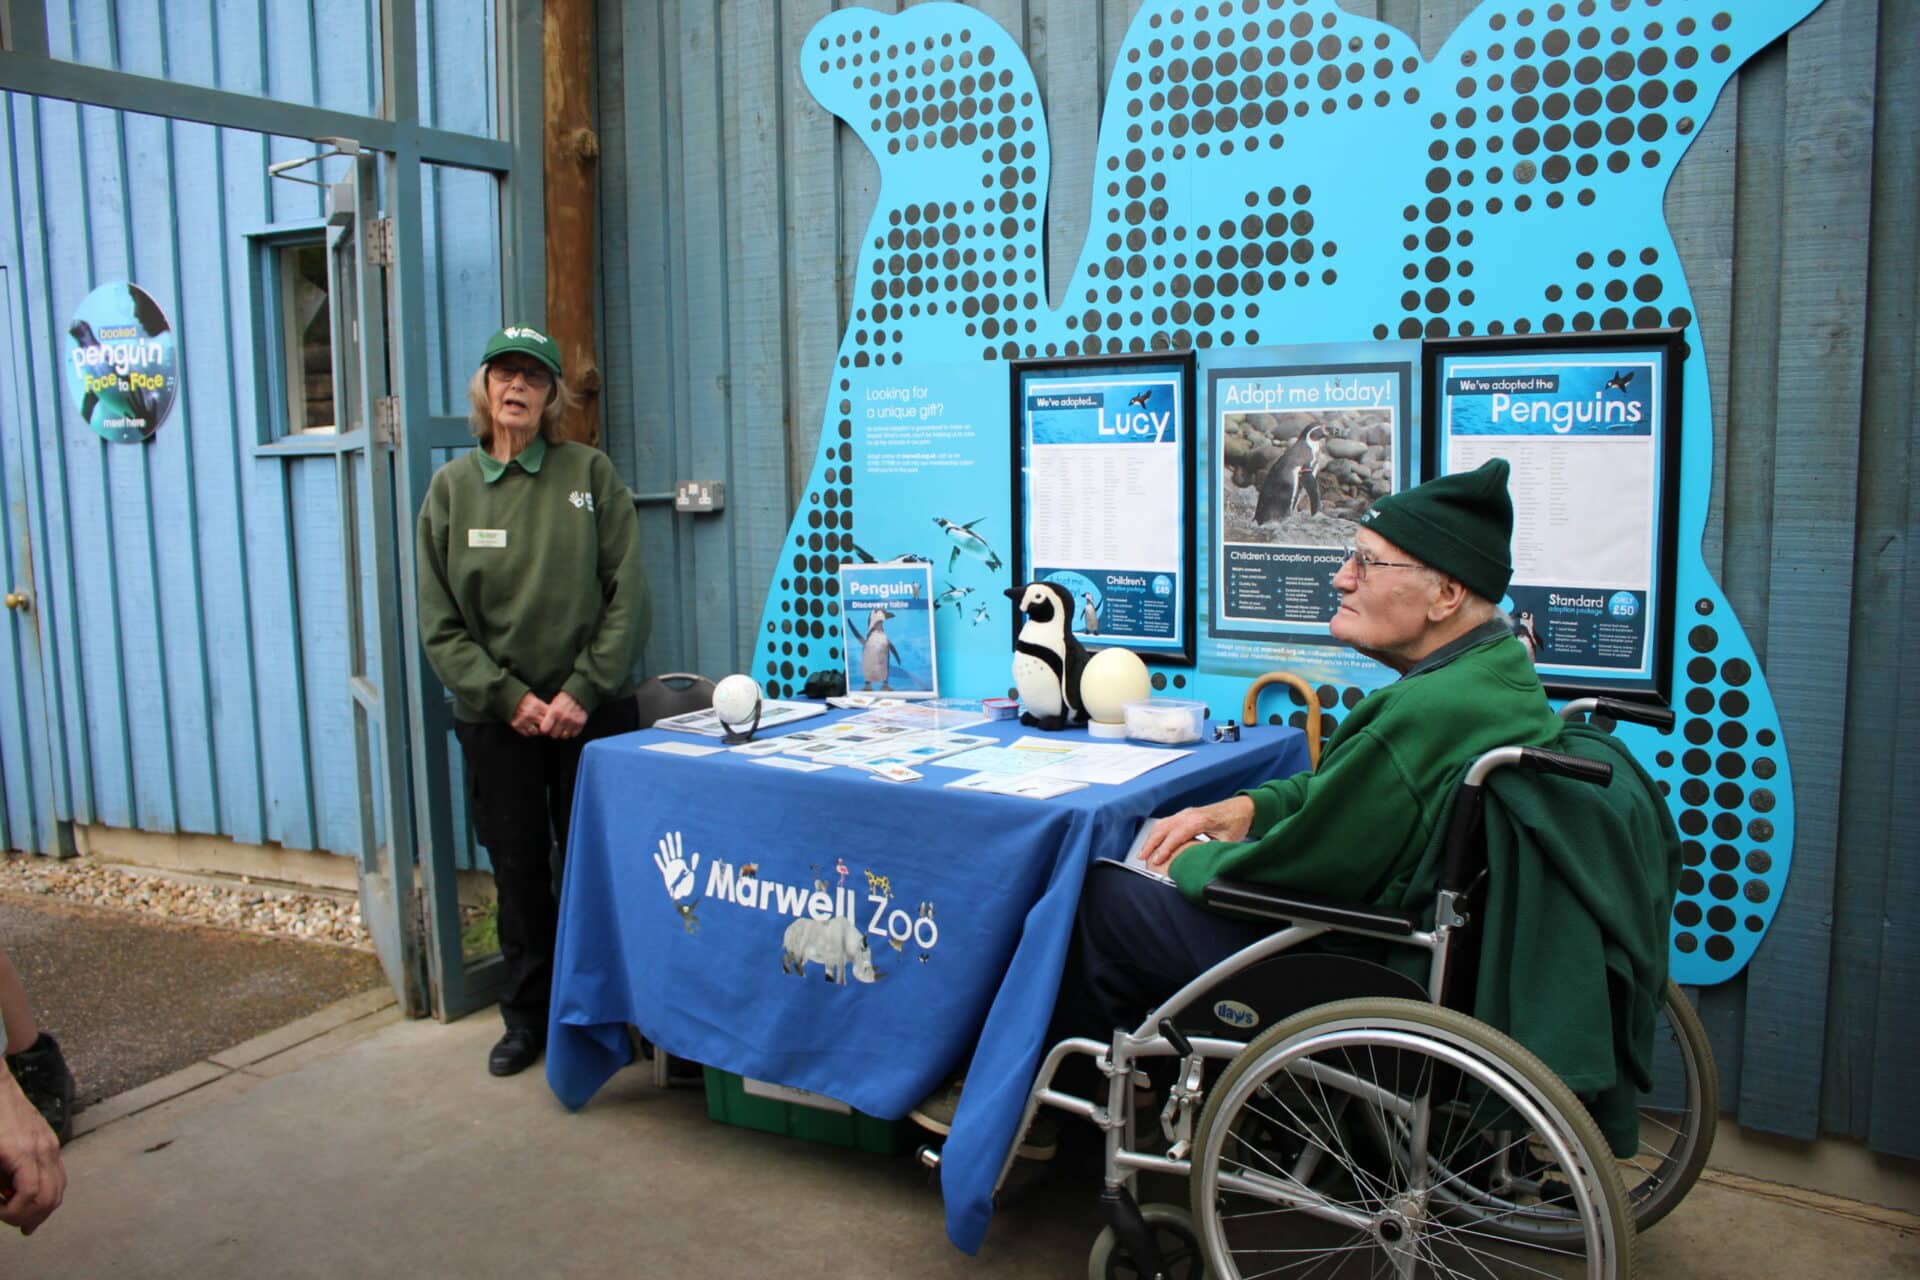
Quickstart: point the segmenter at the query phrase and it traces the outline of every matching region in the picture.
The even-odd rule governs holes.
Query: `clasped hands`
[[[1249,833],[1254,812],[1253,800],[1244,795],[1235,795],[1217,803],[1187,808],[1157,821],[1141,851],[1141,860],[1149,869],[1164,870],[1175,858],[1201,840],[1243,841]]]
[[[509,724],[521,736],[546,736],[558,739],[570,739],[579,735],[587,721],[587,711],[569,694],[561,690],[549,704],[531,692],[524,694]]]

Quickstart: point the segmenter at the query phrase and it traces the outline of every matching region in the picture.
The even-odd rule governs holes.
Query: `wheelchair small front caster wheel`
[[[1208,1280],[1209,1274],[1192,1218],[1186,1210],[1171,1204],[1149,1204],[1140,1209],[1141,1216],[1160,1252],[1162,1268],[1156,1275],[1169,1280]],[[1156,1276],[1144,1270],[1121,1243],[1115,1230],[1110,1225],[1099,1233],[1090,1252],[1088,1272],[1090,1280],[1157,1280]]]

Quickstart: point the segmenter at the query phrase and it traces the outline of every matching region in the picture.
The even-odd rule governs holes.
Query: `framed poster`
[[[1332,584],[1361,515],[1377,500],[1411,483],[1412,410],[1418,404],[1419,342],[1396,341],[1359,344],[1323,344],[1277,349],[1255,364],[1236,367],[1214,362],[1206,373],[1211,451],[1212,590],[1209,595],[1211,635],[1246,640],[1296,640],[1307,644],[1334,645],[1328,629],[1339,600]]]
[[[1448,340],[1429,343],[1425,351],[1429,461],[1432,475],[1470,470],[1492,456],[1509,460],[1515,513],[1514,577],[1504,604],[1529,637],[1543,683],[1557,696],[1602,692],[1665,702],[1670,694],[1683,353],[1680,330]]]
[[[1189,666],[1195,662],[1196,457],[1193,354],[1188,352],[1013,363],[1010,369],[1014,433],[1013,508],[1019,527],[1013,570],[1016,584],[1037,580],[1059,582],[1076,601],[1071,627],[1088,648],[1123,646],[1150,660]]]
[[[838,568],[846,684],[849,693],[873,693],[896,698],[933,698],[938,692],[933,619],[932,565],[922,560],[843,564]]]

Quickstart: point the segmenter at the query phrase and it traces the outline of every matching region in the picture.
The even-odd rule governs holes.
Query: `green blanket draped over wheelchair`
[[[1679,836],[1658,788],[1618,740],[1584,725],[1570,725],[1552,749],[1611,763],[1616,773],[1607,787],[1515,769],[1497,770],[1488,780],[1484,824],[1489,878],[1477,925],[1481,945],[1473,1014],[1526,1046],[1585,1100],[1617,1156],[1628,1156],[1639,1147],[1636,1091],[1650,1088],[1653,1031],[1664,997],[1668,969],[1669,919],[1681,869]],[[1430,923],[1443,835],[1433,839],[1400,906],[1426,905]]]

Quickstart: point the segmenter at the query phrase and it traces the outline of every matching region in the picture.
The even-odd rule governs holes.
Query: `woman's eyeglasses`
[[[524,379],[528,386],[537,389],[550,387],[554,379],[551,371],[543,366],[535,364],[511,364],[496,362],[487,367],[492,380],[503,384],[512,382],[516,377]]]
[[[1414,569],[1427,567],[1416,562],[1395,562],[1379,559],[1354,546],[1349,546],[1344,549],[1344,556],[1341,564],[1342,568],[1350,564],[1354,566],[1357,579],[1364,580],[1371,569],[1378,568],[1407,568]]]

